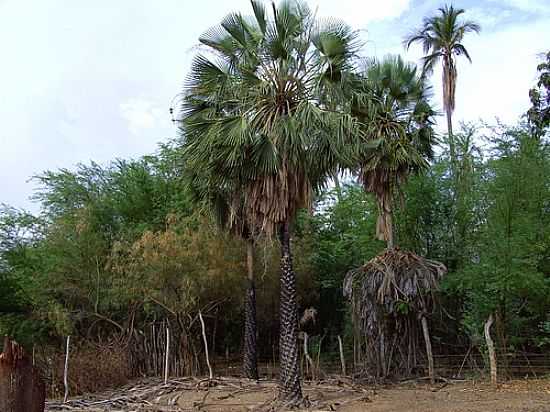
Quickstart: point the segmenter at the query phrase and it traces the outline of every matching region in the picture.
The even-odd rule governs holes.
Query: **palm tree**
[[[340,161],[341,145],[354,125],[353,119],[337,110],[333,103],[338,97],[356,49],[356,34],[341,22],[333,20],[318,22],[304,2],[284,1],[267,9],[261,1],[252,0],[253,17],[245,17],[237,13],[230,15],[200,38],[202,51],[194,60],[184,93],[183,117],[184,151],[187,167],[207,176],[217,186],[231,188],[231,216],[236,216],[234,205],[240,205],[244,219],[252,237],[279,235],[281,248],[280,301],[280,380],[279,401],[291,406],[300,404],[303,400],[299,376],[296,283],[291,250],[291,225],[298,209],[309,206],[313,191],[322,184]]]
[[[441,263],[427,260],[410,252],[402,251],[395,246],[393,224],[393,195],[411,174],[427,168],[434,142],[433,123],[434,112],[429,103],[430,91],[424,76],[418,76],[416,66],[404,62],[399,56],[387,56],[381,61],[369,61],[358,75],[355,86],[356,94],[352,106],[352,114],[358,119],[368,139],[359,138],[354,157],[360,180],[366,191],[375,194],[379,210],[376,232],[378,239],[387,241],[387,250],[360,268],[349,272],[344,283],[344,292],[351,299],[355,325],[361,333],[367,336],[367,356],[376,366],[376,375],[385,377],[397,369],[404,368],[410,372],[414,366],[409,359],[416,359],[416,353],[411,353],[411,349],[416,347],[416,324],[420,318],[426,346],[430,377],[434,379],[433,358],[426,316],[433,306],[431,296],[446,269]],[[393,357],[392,340],[402,358],[397,362],[398,355]],[[406,315],[401,311],[406,304]]]
[[[427,167],[428,161],[432,156],[432,145],[434,141],[434,134],[432,129],[434,112],[428,101],[430,90],[423,77],[417,75],[416,66],[406,63],[398,56],[387,56],[381,61],[369,61],[360,74],[356,88],[358,94],[352,108],[352,112],[364,127],[367,140],[361,139],[354,160],[358,168],[359,177],[366,191],[374,194],[378,203],[379,213],[376,229],[377,238],[387,242],[388,249],[395,247],[392,217],[393,213],[392,200],[396,188],[405,182],[408,176]]]
[[[439,15],[432,16],[424,19],[422,26],[404,39],[404,44],[407,49],[414,43],[421,43],[424,52],[423,63],[423,74],[431,74],[436,64],[441,60],[442,68],[443,104],[447,119],[451,164],[454,165],[456,158],[452,127],[452,115],[455,108],[455,94],[457,79],[457,71],[456,56],[465,56],[471,63],[471,57],[462,42],[465,34],[472,32],[478,33],[481,29],[479,24],[468,20],[464,21],[459,18],[466,11],[462,9],[456,9],[451,5],[447,5],[438,9]]]

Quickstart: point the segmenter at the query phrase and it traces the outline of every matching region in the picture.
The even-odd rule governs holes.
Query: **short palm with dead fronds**
[[[388,250],[372,259],[365,265],[348,273],[344,283],[344,293],[351,300],[355,326],[366,340],[361,345],[366,356],[366,369],[369,374],[383,378],[399,375],[410,375],[417,371],[425,358],[421,342],[421,325],[427,329],[426,317],[432,311],[440,279],[447,271],[444,265],[438,262],[421,257],[413,253],[394,248]]]

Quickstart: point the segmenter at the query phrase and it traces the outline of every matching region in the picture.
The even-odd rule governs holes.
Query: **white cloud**
[[[375,0],[364,0],[360,1],[354,0],[311,0],[307,3],[314,9],[318,6],[318,16],[323,17],[328,16],[341,18],[351,25],[355,28],[364,28],[365,24],[372,21],[398,17],[407,10],[411,2],[410,0],[387,0],[383,1]]]
[[[160,117],[162,116],[163,112],[160,108],[148,100],[141,98],[135,98],[120,104],[120,114],[127,122],[129,131],[134,135],[138,135],[145,129],[151,129],[155,128]]]
[[[467,9],[465,14],[467,18],[476,22],[480,24],[483,31],[491,30],[498,27],[496,26],[512,17],[512,11],[504,9],[499,10],[483,8],[479,7],[474,7],[476,8]]]
[[[506,0],[502,1],[498,1],[498,3],[505,3],[510,5],[521,10],[533,12],[550,12],[550,2],[547,0]]]

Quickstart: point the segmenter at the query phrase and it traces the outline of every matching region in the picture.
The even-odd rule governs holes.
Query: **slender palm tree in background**
[[[313,191],[325,182],[327,175],[333,172],[340,161],[341,149],[355,124],[352,117],[342,113],[334,102],[339,97],[357,47],[356,33],[337,20],[317,21],[305,3],[297,1],[284,1],[267,9],[262,2],[252,0],[253,17],[236,14],[228,15],[221,24],[206,32],[200,39],[202,51],[194,60],[184,92],[182,128],[186,166],[200,175],[207,176],[211,185],[230,188],[230,217],[238,216],[235,210],[237,204],[252,237],[279,235],[281,248],[280,301],[280,381],[279,400],[288,405],[297,405],[303,402],[299,373],[296,285],[296,278],[293,270],[290,238],[292,222],[298,209],[309,206]]]
[[[358,94],[351,111],[361,123],[369,140],[360,139],[355,158],[360,179],[366,191],[374,194],[378,202],[379,214],[376,229],[377,238],[387,242],[388,249],[395,247],[392,217],[393,213],[392,201],[395,189],[405,182],[410,174],[428,167],[428,161],[432,156],[432,146],[434,142],[433,123],[434,111],[429,104],[430,90],[423,76],[418,76],[416,67],[403,61],[400,56],[387,56],[381,61],[368,61],[359,76],[356,88]]]
[[[465,56],[471,63],[471,58],[463,43],[464,35],[471,32],[479,33],[481,27],[475,21],[462,20],[461,16],[466,10],[446,5],[438,10],[439,14],[424,19],[422,26],[404,39],[404,44],[407,49],[414,43],[421,43],[424,52],[423,63],[423,74],[431,74],[436,64],[441,61],[442,65],[443,104],[447,119],[450,155],[452,168],[454,168],[456,157],[452,128],[452,115],[455,108],[455,94],[457,79],[457,56]]]
[[[243,214],[242,196],[238,195],[240,189],[217,179],[205,170],[200,170],[189,168],[184,168],[184,176],[186,184],[194,202],[200,205],[213,219],[221,229],[228,232],[237,239],[243,240],[246,244],[247,287],[244,302],[244,321],[243,372],[245,377],[256,380],[260,378],[258,374],[256,298],[256,292],[254,264],[255,240]]]

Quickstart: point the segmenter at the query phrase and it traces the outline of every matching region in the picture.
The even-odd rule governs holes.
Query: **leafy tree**
[[[423,74],[431,74],[435,66],[441,61],[442,65],[443,106],[446,113],[451,161],[454,165],[455,159],[455,146],[452,129],[452,116],[455,106],[455,94],[457,79],[457,71],[456,56],[464,56],[471,62],[470,54],[462,43],[465,34],[472,32],[479,33],[480,25],[472,21],[463,21],[460,17],[466,11],[462,9],[457,9],[450,5],[438,9],[439,14],[424,19],[422,26],[405,38],[404,43],[407,49],[414,43],[421,43],[424,52],[423,63]]]
[[[544,271],[544,263],[548,258],[548,228],[547,209],[550,198],[549,188],[544,178],[550,171],[548,146],[530,133],[524,126],[514,128],[500,127],[492,128],[489,138],[493,154],[487,163],[485,179],[481,182],[485,194],[481,202],[485,204],[483,222],[476,231],[469,260],[465,262],[463,268],[449,277],[446,285],[448,289],[464,295],[464,325],[475,343],[479,339],[481,326],[489,316],[494,315],[499,346],[504,352],[511,346],[516,349],[528,343],[527,339],[545,319],[545,311],[548,307],[548,279]]]
[[[279,231],[281,246],[280,352],[281,376],[279,399],[286,404],[295,405],[303,402],[299,374],[296,287],[296,278],[293,270],[290,237],[290,227],[298,210],[309,205],[312,191],[324,182],[324,176],[335,168],[339,158],[338,143],[343,141],[352,123],[351,119],[335,110],[327,110],[328,96],[337,96],[355,49],[355,33],[339,20],[317,21],[305,3],[294,1],[283,2],[268,11],[260,1],[251,1],[254,15],[251,19],[238,14],[228,15],[220,25],[210,30],[200,39],[205,51],[195,58],[185,92],[183,131],[187,166],[217,180],[218,186],[234,188],[234,196],[242,198],[244,215],[253,233],[270,236]]]
[[[544,134],[545,129],[550,125],[550,51],[548,51],[545,56],[545,60],[537,66],[537,70],[539,73],[539,78],[536,86],[529,90],[529,94],[531,106],[527,113],[528,120],[531,125],[533,133],[540,135]]]

